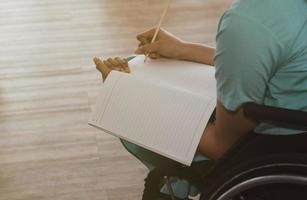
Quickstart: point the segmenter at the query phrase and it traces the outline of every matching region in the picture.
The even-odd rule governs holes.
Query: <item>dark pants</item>
[[[263,134],[251,133],[245,137],[226,154],[222,159],[226,158],[229,156],[233,156],[238,157],[242,160],[259,156],[271,154],[288,153],[300,153],[307,154],[307,133],[304,133],[292,135],[273,135]]]

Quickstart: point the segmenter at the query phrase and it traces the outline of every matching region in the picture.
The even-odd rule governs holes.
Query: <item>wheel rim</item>
[[[231,188],[219,197],[217,200],[228,200],[238,195],[247,190],[254,188],[258,186],[275,183],[275,184],[284,183],[294,184],[303,185],[307,185],[307,177],[304,177],[292,175],[270,175],[268,176],[262,176],[251,179],[238,184]]]
[[[210,200],[228,200],[251,188],[267,184],[276,183],[289,183],[296,184],[307,185],[307,177],[305,176],[293,175],[290,174],[286,175],[271,175],[261,176],[255,177],[251,179],[240,183],[235,185],[230,188],[225,192],[222,194],[218,196],[216,195],[221,192],[220,191],[230,183],[236,179],[250,173],[258,170],[262,170],[267,168],[278,167],[287,167],[302,168],[307,169],[307,165],[303,164],[284,163],[281,163],[277,164],[272,164],[259,167],[250,169],[239,174],[238,174],[218,188],[215,192],[209,199]],[[291,180],[291,182],[288,181]]]

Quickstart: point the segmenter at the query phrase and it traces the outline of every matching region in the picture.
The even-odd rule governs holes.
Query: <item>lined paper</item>
[[[216,101],[215,92],[215,84],[213,68],[198,64],[180,61],[172,62],[165,60],[157,62],[148,61],[145,65],[142,58],[138,57],[139,60],[135,60],[129,64],[132,72],[131,74],[127,74],[115,71],[112,71],[104,85],[101,92],[89,121],[90,124],[118,137],[139,145],[150,150],[187,165],[191,164],[199,141],[205,127],[214,109]]]

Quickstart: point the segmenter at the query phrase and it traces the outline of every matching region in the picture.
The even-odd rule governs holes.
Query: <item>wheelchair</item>
[[[245,116],[253,119],[259,122],[268,122],[301,130],[301,134],[285,136],[278,136],[278,140],[275,140],[277,136],[252,133],[249,134],[217,161],[206,161],[194,162],[188,167],[176,162],[168,163],[164,166],[160,166],[149,172],[145,180],[145,186],[142,200],[155,200],[160,199],[181,200],[174,193],[170,181],[174,177],[181,180],[185,180],[194,186],[201,192],[198,199],[205,200],[307,200],[307,112],[298,111],[260,105],[253,103],[248,103],[243,106]],[[168,193],[161,192],[161,187],[168,188]]]

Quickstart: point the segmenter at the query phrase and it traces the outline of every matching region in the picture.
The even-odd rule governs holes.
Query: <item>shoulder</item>
[[[224,14],[220,22],[216,42],[216,51],[215,58],[216,74],[218,94],[218,98],[227,110],[237,110],[241,104],[248,102],[256,102],[261,104],[264,98],[267,84],[270,78],[274,73],[278,65],[282,61],[284,50],[283,46],[275,36],[272,30],[252,15],[249,15],[237,7],[233,7]]]
[[[229,23],[229,22],[234,20],[249,21],[249,23],[241,24],[242,28],[255,26],[259,26],[267,30],[273,34],[276,39],[280,41],[284,46],[290,47],[295,40],[300,31],[302,27],[306,22],[307,18],[307,0],[295,0],[291,1],[287,0],[236,0],[233,4],[224,14],[220,21],[219,30]]]
[[[295,43],[300,34],[303,26],[306,26],[307,14],[307,0],[297,0],[293,1],[285,0],[237,0],[223,15],[219,23],[217,36],[216,40],[218,41],[221,34],[227,31],[227,35],[238,35],[237,40],[244,34],[248,34],[255,44],[256,46],[259,41],[274,40],[274,43],[279,46],[277,47],[282,49],[282,57],[286,63],[291,58],[293,54],[296,54]],[[232,40],[235,37],[227,37]]]

